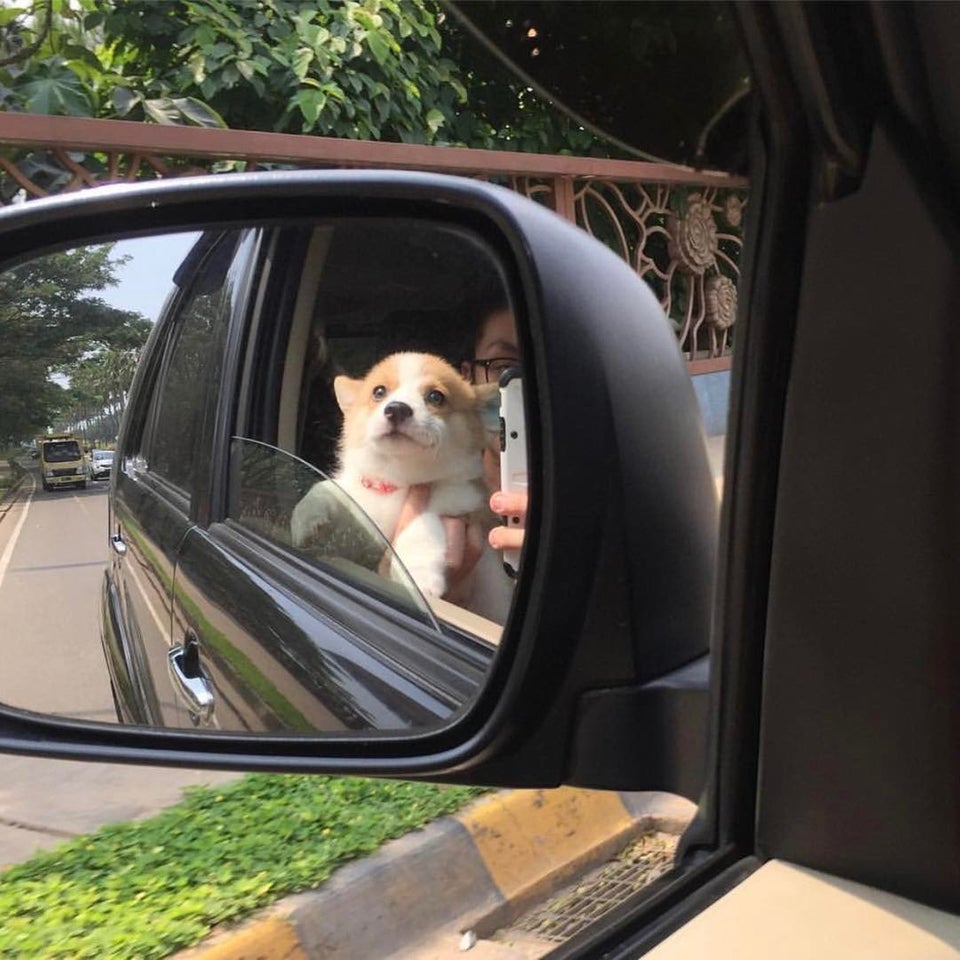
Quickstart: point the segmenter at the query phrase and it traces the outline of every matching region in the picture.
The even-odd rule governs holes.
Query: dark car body
[[[289,731],[386,730],[428,726],[449,717],[475,693],[495,647],[449,625],[438,628],[417,598],[399,591],[371,615],[367,600],[354,588],[279,545],[282,534],[269,526],[269,513],[290,506],[277,503],[277,470],[302,494],[324,474],[277,450],[275,433],[244,441],[239,425],[221,432],[237,395],[267,396],[274,387],[252,381],[271,365],[263,352],[277,348],[294,289],[304,274],[296,268],[308,255],[309,231],[264,227],[207,232],[192,247],[177,275],[177,285],[145,349],[121,430],[109,509],[113,554],[103,582],[102,639],[120,718],[169,727],[209,727],[237,731]],[[358,273],[348,269],[356,239],[345,226],[332,246],[318,297],[336,295],[337,278]],[[335,436],[329,432],[318,439],[305,434],[300,453],[330,465]],[[382,338],[351,323],[347,347],[383,350]],[[249,477],[224,495],[222,481],[232,467]],[[388,284],[382,275],[377,282],[360,279],[373,296],[389,298]],[[291,269],[266,269],[280,250]],[[411,265],[405,264],[403,282],[411,282]],[[269,417],[264,400],[255,417]]]

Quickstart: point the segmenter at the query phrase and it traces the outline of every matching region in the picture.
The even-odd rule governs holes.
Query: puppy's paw
[[[446,578],[442,568],[430,567],[411,568],[407,566],[407,571],[419,590],[426,598],[435,599],[442,597],[447,588]]]

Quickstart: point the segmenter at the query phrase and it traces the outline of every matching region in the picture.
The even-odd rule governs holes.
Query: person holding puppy
[[[461,372],[471,383],[499,382],[500,376],[509,368],[521,365],[514,313],[504,298],[498,298],[484,305],[481,309],[472,344],[472,356],[461,363]],[[484,452],[484,478],[490,494],[490,508],[497,515],[518,515],[525,518],[527,503],[527,494],[509,494],[500,490],[500,455],[499,438],[494,435]],[[524,535],[523,526],[512,529],[498,525],[491,530],[488,536],[489,545],[495,550],[518,549],[522,546]]]
[[[464,378],[475,385],[498,382],[503,371],[521,364],[514,313],[503,295],[476,302],[473,310],[474,322],[460,370]],[[521,526],[512,528],[498,525],[489,530],[486,538],[490,548],[499,551],[521,548],[524,540],[523,522],[526,518],[527,494],[510,494],[500,490],[500,457],[499,436],[492,432],[483,454],[483,477],[490,495],[489,505],[492,512],[498,516],[509,515],[521,516]],[[447,555],[446,560],[448,588],[443,597],[453,603],[459,603],[463,585],[468,582],[484,548],[484,530],[479,524],[469,523],[458,517],[445,517],[444,523],[447,539]],[[421,491],[413,489],[407,499],[398,524],[398,532],[419,515],[426,505]]]

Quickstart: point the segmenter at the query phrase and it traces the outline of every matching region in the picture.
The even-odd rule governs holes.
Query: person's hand
[[[517,550],[522,547],[525,534],[525,525],[528,497],[527,493],[506,493],[502,491],[497,491],[490,497],[490,508],[496,515],[513,517],[518,516],[520,521],[518,525],[493,527],[488,536],[488,541],[491,547],[497,550]]]
[[[445,562],[447,573],[447,589],[444,595],[444,599],[463,606],[469,598],[472,585],[470,576],[480,558],[484,547],[483,538],[483,530],[480,524],[468,522],[465,518],[443,516],[442,520],[446,536],[447,548]]]
[[[442,516],[442,521],[446,542],[445,564],[447,588],[443,597],[453,603],[462,603],[468,593],[469,577],[480,557],[483,549],[483,532],[479,523],[470,523],[464,517]],[[430,493],[428,485],[415,485],[410,488],[400,514],[394,536],[394,541],[407,526],[428,507]]]

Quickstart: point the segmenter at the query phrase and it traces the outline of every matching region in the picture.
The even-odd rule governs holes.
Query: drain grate
[[[528,913],[513,925],[513,929],[532,933],[541,939],[563,943],[671,868],[678,838],[674,835],[659,833],[646,834],[625,849],[618,857],[562,891],[545,904]]]

